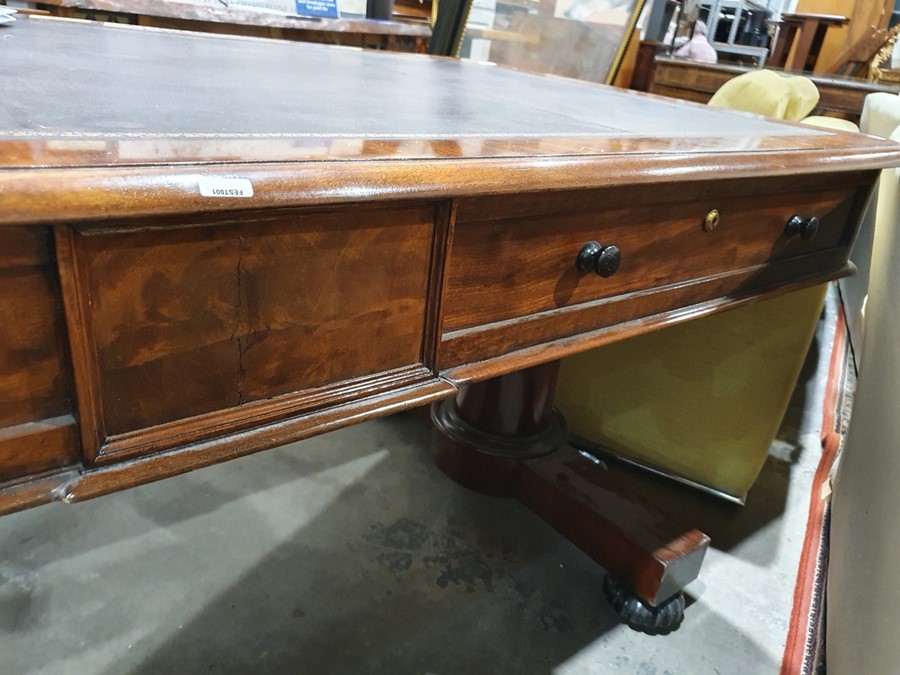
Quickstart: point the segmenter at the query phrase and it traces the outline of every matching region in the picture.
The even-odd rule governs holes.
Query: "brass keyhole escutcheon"
[[[704,230],[708,232],[715,230],[719,223],[720,215],[717,209],[712,209],[714,210],[709,211],[704,220]]]

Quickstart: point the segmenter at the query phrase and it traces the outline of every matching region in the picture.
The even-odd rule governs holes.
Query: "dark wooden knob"
[[[791,237],[798,235],[804,240],[808,240],[815,236],[817,232],[819,224],[819,219],[814,216],[805,219],[798,215],[794,215],[788,221],[785,228],[785,232],[786,236]]]
[[[611,277],[618,270],[621,260],[621,255],[619,250],[615,245],[603,246],[594,240],[585,244],[579,252],[576,263],[579,270],[583,272],[593,272],[604,278]]]

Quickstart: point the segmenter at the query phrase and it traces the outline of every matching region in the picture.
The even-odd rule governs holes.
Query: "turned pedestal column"
[[[622,486],[616,479],[615,470],[596,457],[567,446],[565,418],[552,405],[560,362],[555,361],[478,383],[463,385],[457,397],[434,404],[431,411],[435,429],[432,447],[437,464],[456,481],[473,490],[499,496],[515,496],[608,571],[604,589],[609,600],[628,624],[648,632],[669,632],[681,622],[684,606],[683,587],[697,577],[710,539],[700,531],[675,522],[661,506]]]

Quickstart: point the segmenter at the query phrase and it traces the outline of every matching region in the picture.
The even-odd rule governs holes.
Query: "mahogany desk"
[[[437,428],[436,456],[445,470],[471,486],[518,495],[602,564],[625,587],[608,589],[620,610],[663,630],[680,616],[680,589],[697,574],[708,539],[699,531],[668,525],[664,514],[637,495],[619,496],[602,467],[565,448],[565,422],[551,407],[559,357],[848,274],[848,247],[878,169],[900,161],[900,148],[888,141],[769,122],[750,116],[570,81],[445,59],[27,17],[0,33],[0,464],[0,511],[7,512],[54,500],[79,501],[430,402]]]

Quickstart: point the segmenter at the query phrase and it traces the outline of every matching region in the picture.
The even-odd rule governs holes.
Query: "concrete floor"
[[[78,505],[54,504],[0,518],[0,675],[27,673],[438,673],[608,673],[646,675],[777,674],[783,650],[812,477],[818,460],[820,407],[831,337],[821,330],[777,442],[761,477],[743,510],[653,479],[640,479],[714,538],[700,579],[690,586],[685,623],[669,637],[650,637],[621,626],[601,595],[603,571],[516,501],[490,498],[465,491],[440,474],[425,451],[429,432],[419,417],[408,415],[381,420]]]

